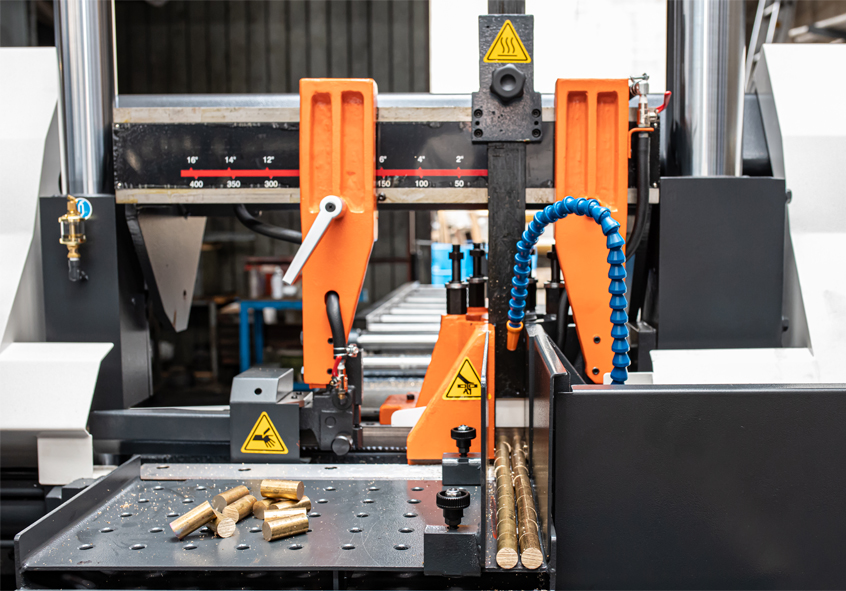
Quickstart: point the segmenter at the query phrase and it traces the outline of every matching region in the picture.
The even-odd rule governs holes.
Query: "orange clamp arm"
[[[316,386],[328,384],[334,361],[331,333],[325,306],[325,294],[331,291],[338,293],[345,332],[350,333],[376,232],[375,154],[376,148],[376,82],[368,79],[300,79],[300,210],[303,235],[307,235],[318,214],[321,199],[333,194],[344,200],[345,214],[334,220],[302,269],[304,380]]]

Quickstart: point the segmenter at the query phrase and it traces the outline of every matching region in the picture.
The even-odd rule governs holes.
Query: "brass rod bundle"
[[[517,523],[515,517],[515,503],[514,490],[512,480],[510,454],[511,448],[505,436],[500,436],[498,440],[495,452],[496,505],[497,548],[496,559],[497,563],[501,568],[510,569],[516,566],[518,559]]]
[[[246,486],[241,485],[222,492],[214,497],[211,504],[215,511],[221,512],[229,505],[233,503],[237,500],[249,494],[249,490]]]
[[[256,501],[255,497],[251,495],[247,495],[238,499],[224,508],[221,512],[224,516],[233,519],[236,523],[251,513],[253,506]]]
[[[520,435],[513,437],[511,457],[517,505],[517,519],[519,534],[519,544],[521,560],[524,567],[531,569],[536,569],[541,566],[543,560],[538,533],[537,515],[534,504],[533,494],[524,450]]]
[[[267,480],[262,480],[260,488],[261,495],[265,497],[287,499],[298,501],[303,498],[304,488],[302,481],[293,481],[269,479]]]

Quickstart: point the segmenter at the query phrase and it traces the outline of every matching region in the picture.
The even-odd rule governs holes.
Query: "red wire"
[[[332,370],[332,376],[334,377],[338,377],[338,370],[340,365],[344,358],[344,356],[339,356],[335,358],[335,359]]]

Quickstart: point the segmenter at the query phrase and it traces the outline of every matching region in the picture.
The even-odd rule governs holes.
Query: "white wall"
[[[625,78],[647,72],[651,78],[650,92],[664,92],[666,81],[666,0],[526,0],[526,13],[534,15],[534,34],[535,90],[552,94],[556,78]],[[478,16],[487,12],[487,0],[430,0],[430,88],[432,93],[468,93],[478,90]]]

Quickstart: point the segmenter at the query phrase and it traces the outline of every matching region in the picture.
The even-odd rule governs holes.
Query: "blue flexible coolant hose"
[[[530,252],[537,242],[546,225],[556,222],[570,214],[590,217],[600,225],[609,253],[607,260],[610,265],[609,276],[611,281],[609,286],[612,329],[613,370],[609,373],[613,384],[624,384],[628,377],[627,368],[630,364],[627,321],[626,278],[624,246],[625,241],[618,232],[620,224],[611,217],[609,208],[600,205],[596,199],[575,198],[569,197],[550,205],[538,212],[518,242],[512,284],[508,326],[508,333],[518,335],[523,326],[531,265]]]

